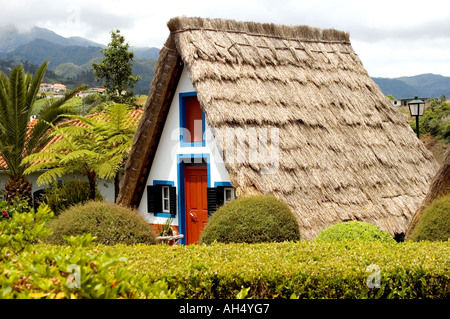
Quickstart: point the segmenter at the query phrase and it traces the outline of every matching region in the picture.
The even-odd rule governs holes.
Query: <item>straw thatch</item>
[[[430,184],[429,190],[425,198],[422,202],[419,208],[413,217],[406,233],[406,239],[410,239],[411,234],[417,223],[421,218],[425,209],[432,203],[436,200],[442,197],[450,194],[450,147],[447,151],[442,164],[436,173],[432,180]]]
[[[253,193],[271,193],[288,203],[298,218],[303,239],[312,239],[323,229],[338,222],[348,220],[362,220],[379,226],[392,234],[403,233],[426,192],[437,165],[432,156],[415,136],[404,115],[392,107],[390,102],[371,79],[350,44],[348,34],[340,31],[311,28],[306,26],[292,27],[214,19],[186,18],[171,19],[168,24],[171,33],[160,54],[145,111],[136,134],[118,202],[128,206],[138,206],[141,198],[175,88],[183,67],[187,69],[209,126],[214,130],[263,128],[268,130],[277,129],[279,136],[279,160],[275,174],[264,174],[261,165],[249,159],[243,162],[229,160],[230,154],[225,151],[223,157],[233,185],[237,188],[238,195]],[[226,148],[226,141],[216,135],[217,148],[222,151]]]

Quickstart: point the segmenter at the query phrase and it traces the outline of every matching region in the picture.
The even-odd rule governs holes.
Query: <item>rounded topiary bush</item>
[[[53,234],[46,238],[44,241],[50,244],[62,245],[67,243],[62,236],[75,236],[89,233],[93,236],[97,236],[96,243],[108,245],[123,244],[135,244],[139,243],[154,244],[156,240],[153,229],[143,217],[131,209],[115,204],[105,202],[93,201],[86,202],[88,203],[75,205],[64,211],[54,220],[47,225],[53,230]]]
[[[410,239],[414,241],[420,241],[424,240],[435,241],[446,241],[450,239],[450,195],[448,195],[436,200],[429,205],[424,211],[411,233]]]
[[[207,244],[215,242],[228,243],[251,243],[291,241],[300,240],[300,232],[298,222],[288,206],[283,202],[272,196],[262,195],[255,195],[236,199],[219,208],[212,216],[202,232],[200,242]]]
[[[372,241],[391,242],[395,242],[391,235],[387,232],[374,225],[368,223],[357,221],[347,221],[349,222],[344,222],[333,225],[325,229],[315,238],[314,242],[327,242],[349,240],[361,240]]]

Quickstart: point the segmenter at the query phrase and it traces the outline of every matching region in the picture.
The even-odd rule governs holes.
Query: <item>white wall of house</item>
[[[115,183],[103,180],[98,180],[97,185],[98,189],[106,201],[110,202],[114,202],[114,184]],[[37,180],[41,173],[37,172],[26,176],[28,181],[32,182],[32,192],[45,188],[45,187],[49,185],[45,185],[37,186]],[[5,171],[0,171],[0,189],[4,190],[4,185],[9,178]],[[88,180],[85,176],[70,175],[68,176],[63,176],[60,180],[74,180],[74,179],[86,181]]]
[[[210,182],[213,187],[215,182],[230,182],[228,173],[224,165],[222,157],[217,148],[212,135],[207,133],[209,129],[207,123],[205,123],[205,146],[201,147],[181,147],[180,140],[180,133],[179,94],[189,92],[195,91],[186,69],[183,69],[174,97],[172,101],[155,156],[147,181],[147,185],[153,185],[153,180],[173,181],[174,185],[177,189],[177,198],[179,192],[177,157],[180,154],[209,154],[210,158]],[[147,206],[147,190],[145,187],[138,211],[148,222],[154,224],[164,224],[167,219],[163,217],[155,217],[153,213],[148,213]],[[178,226],[179,213],[177,208],[177,215],[173,220],[172,224]]]

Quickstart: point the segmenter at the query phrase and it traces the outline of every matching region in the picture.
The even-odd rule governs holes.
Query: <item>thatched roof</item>
[[[247,162],[239,163],[227,161],[227,152],[223,157],[232,182],[240,195],[258,192],[273,194],[288,203],[298,218],[303,239],[312,239],[324,228],[341,221],[350,220],[362,220],[379,226],[392,234],[405,232],[411,218],[424,196],[437,165],[432,156],[415,136],[404,115],[394,108],[369,76],[351,46],[348,33],[302,26],[293,27],[215,19],[186,18],[171,19],[168,24],[171,33],[160,54],[145,111],[137,131],[118,200],[121,205],[135,206],[139,204],[173,95],[183,67],[187,69],[210,128],[218,130],[228,128],[275,128],[279,130],[279,167],[275,174],[262,174],[258,163]],[[217,142],[219,150],[223,150],[225,142],[218,137]]]
[[[409,239],[410,236],[417,223],[422,216],[425,209],[433,202],[438,199],[442,197],[450,194],[450,148],[448,148],[445,156],[443,162],[438,170],[432,180],[427,194],[416,213],[414,214],[406,234],[406,239]]]

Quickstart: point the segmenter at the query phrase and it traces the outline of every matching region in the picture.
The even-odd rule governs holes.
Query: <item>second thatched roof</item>
[[[240,195],[255,193],[273,194],[287,203],[291,207],[299,222],[303,239],[313,239],[322,229],[339,222],[349,220],[362,220],[379,226],[393,234],[404,233],[411,218],[424,197],[437,166],[432,156],[415,136],[404,115],[394,108],[369,76],[351,46],[348,34],[340,31],[318,29],[305,26],[293,27],[216,19],[184,18],[171,19],[168,24],[171,33],[160,54],[145,111],[136,134],[118,202],[128,206],[137,206],[140,201],[172,98],[183,67],[187,69],[208,124],[213,130],[265,128],[269,131],[276,128],[279,133],[279,164],[275,174],[263,174],[261,165],[250,160],[242,162],[230,161],[227,152],[222,153],[232,182]],[[224,151],[226,142],[217,135],[216,140],[219,150]]]
[[[419,208],[414,215],[408,227],[406,234],[406,239],[410,239],[413,231],[420,219],[421,219],[426,208],[430,205],[436,200],[440,198],[450,194],[450,148],[447,149],[443,162],[440,167],[431,181],[429,189],[427,194],[421,204]]]

